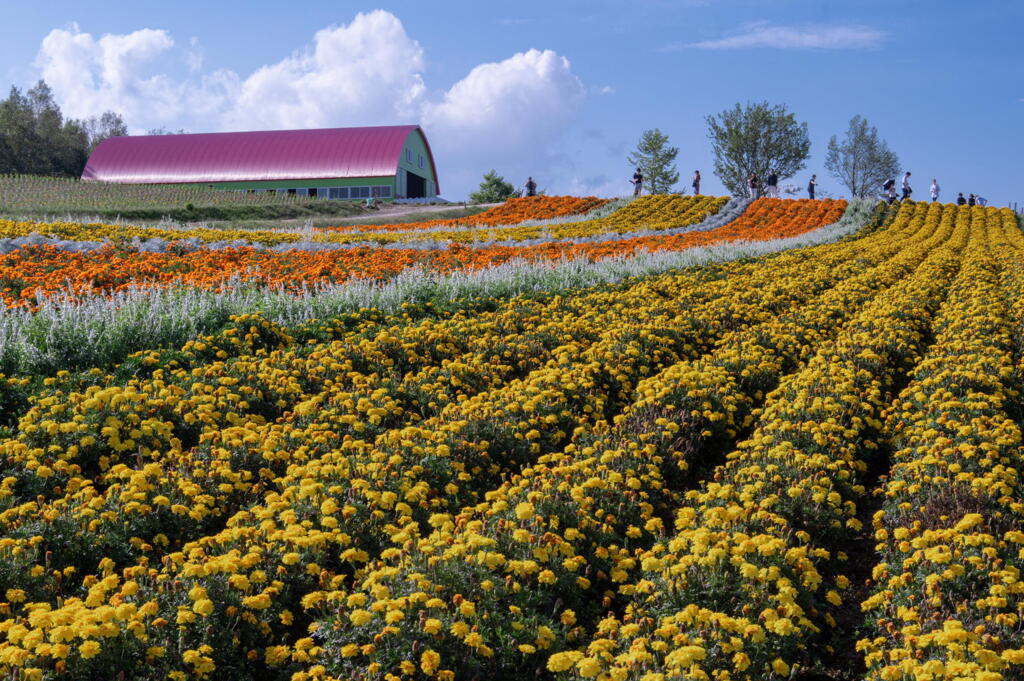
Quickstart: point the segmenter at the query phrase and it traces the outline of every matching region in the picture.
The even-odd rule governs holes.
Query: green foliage
[[[477,203],[493,203],[505,201],[509,198],[520,196],[520,192],[516,190],[514,186],[496,173],[494,168],[484,175],[478,190],[470,194],[469,198],[470,202]]]
[[[708,134],[713,146],[715,173],[732,194],[741,195],[747,191],[746,180],[752,172],[762,179],[774,171],[781,180],[792,176],[804,168],[811,149],[807,124],[797,122],[794,115],[783,105],[770,105],[767,101],[743,106],[739,104],[716,115],[707,117]]]
[[[642,134],[636,149],[629,156],[627,160],[632,166],[640,168],[644,178],[644,183],[650,194],[660,194],[669,193],[674,185],[679,179],[679,174],[674,162],[679,152],[677,147],[668,146],[668,136],[662,133],[659,128],[651,130],[645,130]]]
[[[878,135],[877,128],[869,125],[866,119],[856,114],[850,121],[844,140],[840,143],[834,135],[830,138],[825,164],[830,173],[846,187],[854,197],[866,197],[880,192],[881,185],[889,178],[895,179],[900,169],[898,157]]]
[[[100,116],[83,121],[64,118],[53,97],[52,90],[42,79],[25,94],[13,86],[7,99],[0,101],[0,173],[9,173],[77,177],[81,175],[92,149],[106,137],[127,134],[127,129],[120,115],[109,111]]]

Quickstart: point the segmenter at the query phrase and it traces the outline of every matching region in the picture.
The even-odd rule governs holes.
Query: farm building
[[[397,126],[112,137],[100,143],[90,157],[81,180],[131,184],[201,184],[216,188],[249,191],[271,191],[332,199],[399,198],[430,198],[439,195],[436,167],[425,135],[418,125]]]

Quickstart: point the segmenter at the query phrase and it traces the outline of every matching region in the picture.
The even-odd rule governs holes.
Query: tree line
[[[55,101],[51,89],[42,79],[25,93],[12,85],[8,97],[0,102],[0,173],[76,177],[80,176],[91,152],[101,141],[109,137],[129,134],[122,116],[112,111],[83,120],[66,118]]]
[[[786,106],[757,102],[733,107],[705,118],[714,159],[714,173],[732,195],[746,195],[749,176],[756,174],[762,181],[772,173],[783,179],[792,177],[805,168],[811,145],[806,122],[799,122]],[[899,159],[866,119],[858,115],[851,119],[843,137],[832,136],[827,147],[825,167],[854,197],[864,197],[880,193],[884,182],[897,176],[900,169]],[[629,164],[640,169],[644,184],[651,193],[669,193],[680,178],[675,162],[680,150],[670,145],[668,136],[656,128],[644,131],[635,150],[626,158]],[[486,180],[488,201],[504,200],[495,189],[502,179],[492,171]]]

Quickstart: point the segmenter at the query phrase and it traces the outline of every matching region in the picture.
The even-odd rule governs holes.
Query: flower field
[[[662,197],[643,197],[657,201],[639,200],[605,218],[572,224],[581,226],[576,235],[613,234],[594,241],[541,240],[525,245],[482,245],[474,248],[458,243],[436,248],[381,248],[369,246],[340,249],[301,249],[269,250],[246,246],[207,247],[191,250],[171,247],[161,252],[143,251],[124,243],[110,242],[95,250],[71,251],[62,246],[44,245],[20,248],[0,257],[0,295],[8,306],[33,306],[39,297],[70,290],[78,295],[125,290],[143,283],[174,287],[184,285],[215,289],[248,281],[264,287],[294,290],[358,278],[385,281],[412,267],[440,273],[489,268],[509,261],[546,262],[582,258],[592,260],[629,256],[639,251],[672,251],[740,240],[767,240],[798,235],[838,220],[846,209],[845,201],[799,202],[763,199],[751,207],[756,216],[704,230],[688,230],[714,214],[727,203],[724,199],[675,197],[661,202]],[[97,230],[124,231],[131,228],[67,223],[46,226],[63,238],[97,236]],[[642,229],[626,233],[631,219],[643,220],[645,215],[684,230],[676,234],[663,234]],[[9,223],[10,232],[34,230],[39,226],[29,223]]]
[[[541,196],[532,206],[516,201],[464,221],[317,231],[222,234],[66,223],[2,223],[5,239],[47,234],[61,242],[21,245],[0,256],[0,288],[22,351],[0,380],[0,673],[9,679],[512,680],[760,680],[1009,681],[1024,677],[1024,444],[1024,234],[1011,210],[908,202],[891,208],[864,202],[647,197],[619,205]],[[80,337],[102,345],[110,328],[126,329],[122,349],[56,365],[43,357],[62,342],[52,319],[72,327],[87,315],[117,314],[180,289],[217,297],[245,287],[307,305],[363,283],[380,290],[429,275],[441,298],[408,299],[390,309],[362,298],[287,319],[252,309],[183,335],[162,337],[142,326],[171,312],[110,316]],[[483,295],[500,278],[530,283]],[[559,268],[572,268],[569,279],[540,279]],[[146,249],[145,239],[164,239],[167,248]]]

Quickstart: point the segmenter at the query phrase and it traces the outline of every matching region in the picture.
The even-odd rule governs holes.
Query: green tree
[[[679,179],[679,174],[675,165],[675,161],[680,149],[668,145],[668,136],[662,133],[659,128],[643,132],[636,148],[627,158],[628,163],[640,169],[644,177],[644,182],[650,194],[662,194],[670,192],[673,186]]]
[[[113,112],[106,112],[102,116],[84,121],[65,119],[48,85],[41,79],[25,94],[13,86],[7,99],[0,101],[0,172],[26,174],[79,177],[94,146],[105,137],[117,134],[128,134],[121,116]]]
[[[515,189],[512,184],[507,182],[493,169],[483,175],[483,179],[477,191],[470,194],[469,198],[471,202],[478,203],[492,203],[504,201],[511,197],[517,197],[521,193]]]
[[[714,172],[728,189],[735,195],[743,195],[747,190],[747,179],[752,172],[762,179],[773,171],[782,179],[791,177],[804,168],[810,149],[807,123],[799,123],[784,105],[770,105],[767,101],[742,106],[738,103],[732,108],[706,118],[714,156]]]
[[[895,179],[899,172],[900,166],[898,157],[878,135],[877,128],[868,124],[867,120],[857,114],[850,121],[845,137],[841,143],[834,134],[828,144],[825,168],[848,189],[853,197],[865,197],[880,192],[882,184],[888,179]]]

